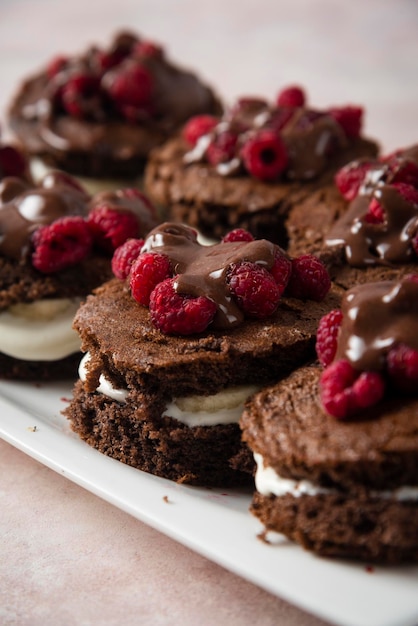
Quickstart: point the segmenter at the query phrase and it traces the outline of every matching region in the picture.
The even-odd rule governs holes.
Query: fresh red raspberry
[[[275,253],[274,263],[270,270],[270,274],[271,273],[279,289],[280,296],[282,295],[286,288],[289,282],[292,270],[292,262],[285,254],[281,249],[277,249]]]
[[[371,169],[372,163],[367,161],[353,161],[342,168],[338,171],[335,177],[335,183],[342,196],[348,201],[352,201],[356,197],[368,171]]]
[[[346,106],[344,107],[336,107],[329,109],[329,113],[339,124],[343,129],[347,137],[352,138],[359,137],[362,128],[363,116],[363,108],[356,106]]]
[[[280,91],[277,97],[277,105],[284,107],[296,108],[305,106],[306,99],[304,90],[298,86],[290,86]]]
[[[183,129],[183,137],[191,146],[195,146],[199,138],[211,132],[217,125],[219,120],[213,116],[209,115],[199,115],[191,118],[185,125]]]
[[[365,216],[365,220],[369,223],[374,224],[380,224],[384,223],[385,219],[385,215],[384,210],[382,206],[376,197],[372,197],[368,207],[368,210]]]
[[[124,63],[113,70],[105,74],[103,78],[103,85],[120,112],[129,111],[131,106],[135,109],[147,108],[151,101],[153,92],[154,84],[153,77],[147,69],[139,63],[133,63],[130,61],[126,64]]]
[[[262,319],[273,314],[277,308],[280,297],[280,290],[272,274],[263,267],[255,263],[245,261],[238,264],[233,264],[228,271],[227,280],[230,290],[237,302],[239,306],[247,316],[258,319]]]
[[[129,210],[120,210],[103,205],[93,208],[88,215],[87,222],[95,244],[105,252],[113,254],[113,252],[129,238],[134,238],[139,236],[139,222],[135,215]]]
[[[116,249],[113,255],[111,265],[114,275],[121,280],[125,280],[129,274],[133,263],[138,257],[144,244],[144,239],[128,239],[127,241]]]
[[[162,47],[154,42],[145,40],[139,42],[133,47],[132,52],[133,56],[153,58],[162,58],[164,54],[164,51]]]
[[[237,143],[238,141],[238,136],[236,133],[226,130],[214,136],[211,141],[206,151],[206,157],[209,163],[215,166],[221,163],[224,163],[232,160],[236,154]]]
[[[244,145],[242,149],[242,156],[245,168],[254,177],[264,181],[271,181],[277,179],[282,173],[287,166],[288,158],[286,149],[281,139],[274,131],[268,130],[261,130],[250,138]]]
[[[68,57],[60,55],[51,59],[46,68],[46,73],[49,79],[51,80],[61,71],[65,68],[68,62]]]
[[[401,154],[396,154],[388,157],[385,161],[388,166],[387,182],[392,183],[404,183],[412,186],[416,188],[418,187],[418,166],[414,161],[403,158]]]
[[[217,309],[215,303],[211,300],[204,296],[193,298],[186,295],[182,295],[177,293],[174,286],[176,278],[168,278],[157,285],[151,294],[149,306],[151,319],[154,325],[165,334],[188,335],[202,332],[207,328],[214,318]]]
[[[250,232],[242,228],[238,228],[228,232],[222,239],[222,242],[226,243],[231,242],[237,242],[241,241],[250,242],[254,240],[253,236]]]
[[[360,373],[356,371],[348,361],[343,359],[332,363],[323,371],[320,381],[320,394],[322,405],[327,413],[338,419],[343,419],[351,417],[361,410],[377,404],[383,397],[385,390],[385,384],[382,376],[379,372],[369,371]]]
[[[80,73],[72,76],[62,88],[61,95],[63,107],[68,114],[74,117],[85,117],[90,113],[89,101],[94,98],[100,97],[100,82],[97,77],[89,74],[82,74]]]
[[[416,392],[418,381],[418,351],[404,344],[400,344],[390,349],[387,355],[387,370],[392,383],[398,388],[407,392]]]
[[[74,216],[59,219],[49,225],[39,227],[34,233],[32,237],[32,241],[34,249],[32,256],[32,264],[38,270],[44,273],[52,273],[60,271],[78,263],[84,259],[89,253],[91,249],[92,241],[91,235],[88,227],[85,221],[82,217]]]
[[[130,287],[133,298],[142,305],[148,306],[150,302],[150,295],[157,285],[166,279],[172,276],[172,270],[169,258],[164,254],[149,252],[142,252],[132,264],[130,272]]]
[[[26,160],[23,154],[14,147],[9,145],[0,146],[0,179],[7,176],[20,177],[25,173],[27,166]]]
[[[328,272],[322,262],[313,255],[305,254],[292,260],[292,271],[286,292],[289,296],[302,299],[309,299],[317,301],[323,300],[331,287],[331,281]]]
[[[341,326],[343,318],[343,314],[339,308],[331,311],[321,318],[318,327],[316,341],[316,352],[319,360],[322,366],[327,367],[334,359],[337,350],[339,330]]]
[[[377,198],[373,197],[369,204],[368,211],[365,217],[366,221],[373,223],[383,223],[385,218],[384,209]],[[396,189],[403,199],[407,202],[414,205],[415,205],[418,210],[418,190],[412,186],[404,183],[393,183],[392,187]]]

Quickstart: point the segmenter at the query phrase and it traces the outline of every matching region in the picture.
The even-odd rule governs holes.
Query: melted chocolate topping
[[[210,298],[217,306],[217,311],[212,325],[216,328],[228,328],[238,325],[243,319],[243,314],[232,298],[228,287],[227,278],[228,269],[233,265],[245,260],[259,264],[268,269],[272,267],[277,246],[266,240],[257,240],[250,242],[228,242],[206,246],[198,243],[191,229],[181,225],[169,223],[165,223],[152,230],[146,240],[142,251],[152,251],[161,253],[169,257],[176,277],[175,288],[178,293],[195,297],[204,296]]]
[[[386,354],[394,345],[402,343],[418,351],[418,282],[406,278],[401,281],[387,281],[362,285],[354,288],[347,292],[342,303],[343,320],[338,340],[338,346],[335,359],[348,359],[355,369],[364,371],[371,370],[379,370],[383,368]]]
[[[394,169],[389,162],[375,163],[367,173],[358,195],[351,203],[346,212],[335,224],[328,234],[325,240],[326,245],[331,246],[344,245],[347,263],[355,267],[360,267],[379,264],[384,265],[409,262],[417,257],[410,242],[418,232],[418,204],[408,202],[395,187],[391,184],[396,178],[397,171],[409,163],[418,165],[418,145],[399,153],[397,160],[397,165]],[[371,223],[366,220],[370,202],[374,196],[383,209],[385,218],[383,223]]]
[[[348,140],[342,128],[330,114],[303,108],[273,107],[263,100],[255,99],[243,99],[234,106],[211,132],[201,138],[195,148],[184,156],[187,163],[204,161],[206,149],[210,142],[217,134],[229,131],[239,135],[236,156],[228,163],[222,163],[215,167],[220,175],[236,175],[243,167],[240,155],[240,149],[253,133],[262,129],[275,130],[280,136],[287,149],[288,163],[284,176],[290,180],[309,180],[318,176],[326,169],[331,155],[346,147]]]

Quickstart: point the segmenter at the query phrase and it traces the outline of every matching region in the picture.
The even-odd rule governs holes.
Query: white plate
[[[131,468],[101,454],[78,439],[60,413],[71,396],[71,385],[36,385],[0,382],[0,434],[4,439],[51,468],[134,516],[250,581],[316,615],[343,626],[415,626],[418,622],[418,567],[409,566],[392,568],[376,567],[317,558],[279,536],[269,546],[256,537],[262,529],[257,520],[248,513],[250,494],[241,492],[201,489],[178,485]]]

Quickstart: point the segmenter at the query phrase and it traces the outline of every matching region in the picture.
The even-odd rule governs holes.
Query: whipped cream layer
[[[336,489],[327,488],[319,486],[308,480],[295,480],[279,476],[273,468],[264,465],[264,461],[262,455],[254,452],[254,456],[257,466],[255,478],[255,483],[257,491],[262,495],[267,496],[273,495],[280,497],[289,494],[296,498],[303,496],[314,496],[324,494],[338,493]],[[418,487],[412,486],[405,486],[392,490],[370,490],[370,496],[374,498],[392,499],[398,501],[418,501]]]
[[[205,426],[212,426],[222,424],[238,423],[241,416],[246,399],[258,389],[258,387],[249,385],[230,388],[209,396],[192,396],[175,398],[167,404],[162,415],[176,419],[190,427]],[[115,388],[103,374],[99,378],[99,385],[95,391],[121,403],[127,402],[128,390]],[[79,376],[82,381],[86,381],[87,373],[87,364],[90,356],[87,352],[82,359],[79,366]]]
[[[19,303],[0,313],[0,352],[15,358],[30,361],[55,361],[66,357],[80,350],[80,338],[72,326],[73,319],[80,303],[80,299],[47,299],[28,303]]]

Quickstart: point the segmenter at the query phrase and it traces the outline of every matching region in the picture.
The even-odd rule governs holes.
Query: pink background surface
[[[213,0],[205,4],[189,0],[132,0],[104,1],[0,0],[0,118],[4,118],[5,109],[19,79],[36,69],[55,54],[77,52],[90,43],[106,43],[114,31],[127,26],[164,44],[175,61],[196,69],[228,101],[241,94],[263,95],[272,99],[282,85],[296,82],[305,86],[311,103],[317,107],[351,102],[365,105],[367,135],[379,139],[385,152],[418,141],[418,4],[412,0],[353,0],[344,3],[330,0]],[[0,624],[5,625],[68,625],[201,624],[318,626],[324,623],[237,577],[108,504],[0,441]]]

